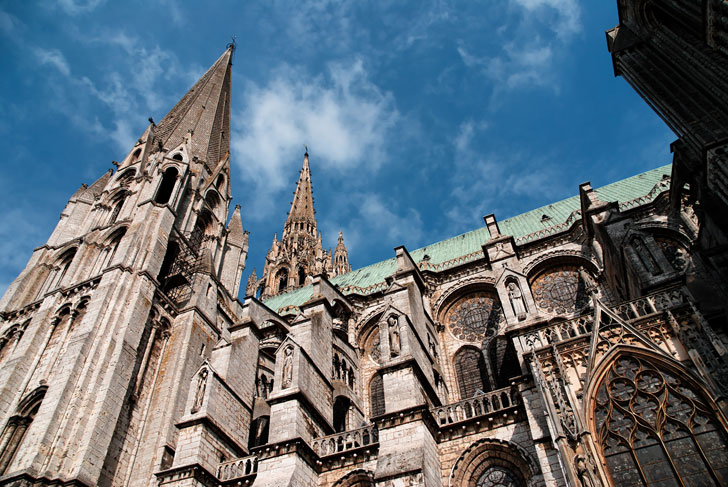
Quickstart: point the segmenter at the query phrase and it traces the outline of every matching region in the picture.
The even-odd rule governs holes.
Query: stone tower
[[[728,3],[721,0],[665,0],[650,2],[638,0],[618,0],[619,25],[607,32],[608,47],[611,54],[615,75],[623,77],[664,121],[678,138],[671,146],[673,154],[673,210],[678,207],[681,188],[688,187],[691,201],[700,200],[698,215],[701,221],[701,233],[697,246],[723,283],[728,280],[728,179],[728,44]],[[728,291],[724,286],[723,295]]]
[[[202,455],[210,440],[200,438],[195,445],[179,446],[186,429],[180,418],[204,415],[203,394],[219,394],[220,384],[225,382],[225,393],[251,397],[255,371],[228,373],[224,365],[243,348],[239,341],[232,347],[226,327],[237,320],[235,305],[248,248],[248,235],[243,230],[239,206],[235,208],[229,223],[230,183],[230,83],[233,49],[231,45],[158,125],[152,121],[124,159],[90,186],[83,185],[69,200],[51,237],[35,251],[27,265],[0,300],[0,320],[4,332],[0,351],[0,485],[148,486],[156,484],[154,473]],[[235,445],[247,443],[247,431],[230,430],[230,439],[214,440],[217,451],[238,455],[243,451]],[[227,431],[225,422],[218,421],[218,430]],[[192,428],[206,430],[197,423]]]
[[[275,235],[270,249],[267,255],[263,273],[260,280],[256,280],[255,271],[251,274],[246,291],[247,295],[258,295],[263,299],[310,283],[313,276],[321,274],[329,278],[349,271],[348,256],[341,231],[334,255],[322,247],[322,235],[317,231],[308,150],[306,151],[290,210],[280,240]]]

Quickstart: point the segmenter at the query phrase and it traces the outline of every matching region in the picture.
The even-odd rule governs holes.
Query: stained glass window
[[[550,270],[538,276],[532,283],[532,292],[538,307],[551,313],[562,313],[573,312],[581,309],[587,305],[589,301],[586,289],[586,285],[580,274],[578,266],[561,266]]]
[[[465,348],[457,353],[455,360],[455,365],[461,398],[463,399],[473,397],[478,390],[486,392],[492,390],[488,386],[487,374],[482,353],[480,351],[470,348]]]
[[[493,466],[486,469],[477,481],[476,487],[520,487],[521,483],[517,479],[511,471],[503,467],[497,466]]]
[[[614,484],[623,487],[650,485],[669,486],[713,486],[728,485],[728,444],[725,431],[701,393],[686,380],[677,375],[658,368],[648,360],[640,357],[623,355],[613,362],[598,389],[595,416],[597,438]]]
[[[371,417],[379,416],[385,413],[385,401],[383,380],[381,375],[377,374],[373,378],[370,383],[370,397]]]
[[[466,296],[453,305],[448,311],[445,317],[445,321],[449,326],[450,331],[459,339],[478,343],[487,337],[493,336],[497,333],[498,325],[504,320],[502,308],[496,296],[485,292],[478,292]]]

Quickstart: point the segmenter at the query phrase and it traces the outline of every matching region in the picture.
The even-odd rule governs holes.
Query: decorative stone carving
[[[198,374],[197,379],[195,398],[193,405],[191,409],[191,413],[195,413],[201,408],[204,401],[204,397],[206,389],[207,380],[208,374],[208,368],[202,368]]]
[[[577,454],[574,459],[574,463],[577,475],[582,487],[603,487],[596,472],[596,468],[590,460],[583,455]]]
[[[510,281],[507,285],[509,299],[511,303],[514,313],[519,320],[524,320],[527,312],[525,305],[522,293],[518,285],[515,281]]]
[[[282,389],[286,389],[290,387],[292,382],[293,376],[293,346],[287,346],[284,351],[284,357],[282,367],[282,381],[281,385]]]
[[[387,319],[389,337],[390,353],[390,357],[396,357],[400,355],[401,349],[401,341],[400,334],[398,317],[393,314]]]

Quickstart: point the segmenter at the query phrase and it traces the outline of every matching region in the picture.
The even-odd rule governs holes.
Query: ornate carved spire
[[[288,227],[288,223],[295,221],[304,221],[315,224],[315,214],[313,204],[313,200],[308,152],[305,152],[303,166],[300,172],[299,178],[289,214],[286,227]]]

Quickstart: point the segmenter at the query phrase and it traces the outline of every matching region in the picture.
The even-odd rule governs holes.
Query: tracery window
[[[476,487],[520,487],[521,484],[513,473],[509,470],[500,466],[493,466],[486,469],[479,478],[476,483]]]
[[[711,486],[728,485],[728,443],[725,430],[698,388],[685,378],[657,367],[647,358],[631,355],[622,355],[611,364],[597,391],[594,419],[598,442],[614,484],[623,487],[648,485],[673,486]]]
[[[674,269],[678,271],[684,271],[687,265],[688,254],[684,247],[674,240],[666,237],[655,237],[655,241],[661,249],[663,253]]]
[[[499,324],[504,320],[502,308],[496,296],[486,292],[477,292],[468,295],[454,304],[446,313],[445,321],[449,326],[451,332],[459,339],[474,342],[481,342],[484,338],[493,336],[497,333]]]
[[[532,283],[532,292],[537,305],[541,309],[551,313],[565,313],[580,310],[588,304],[589,300],[586,290],[587,286],[582,277],[579,268],[573,265],[566,265],[550,269],[537,277]]]

